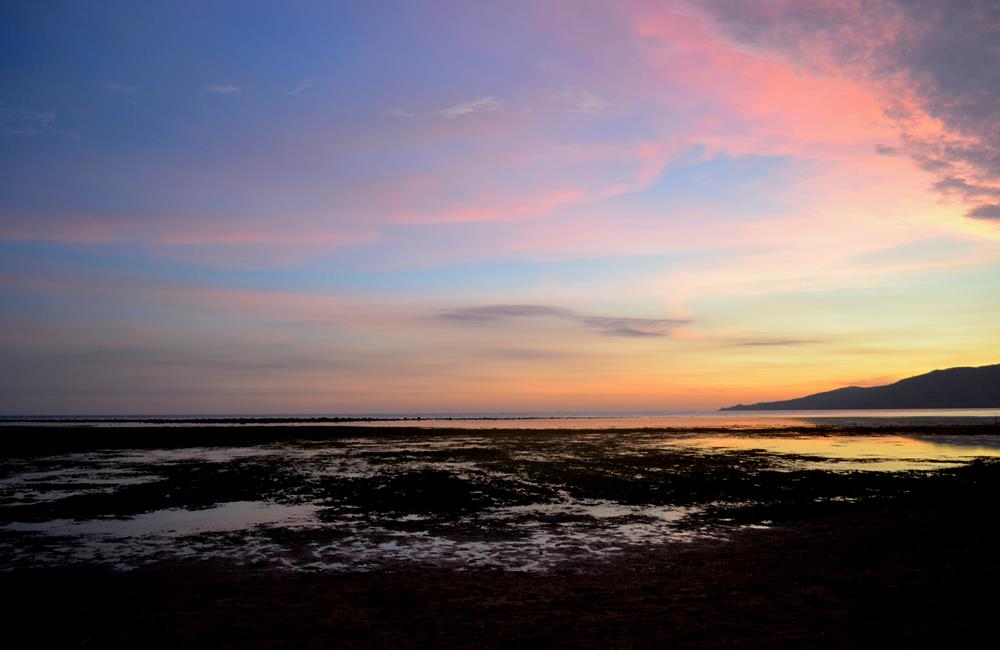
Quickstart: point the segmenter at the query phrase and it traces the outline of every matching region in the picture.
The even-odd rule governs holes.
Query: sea
[[[898,409],[750,411],[627,412],[566,413],[562,412],[428,413],[193,414],[0,415],[0,425],[35,425],[100,424],[104,426],[232,426],[252,424],[279,424],[297,426],[354,426],[486,429],[630,429],[653,428],[716,428],[748,429],[799,426],[877,426],[991,424],[1000,423],[1000,407],[968,409]]]

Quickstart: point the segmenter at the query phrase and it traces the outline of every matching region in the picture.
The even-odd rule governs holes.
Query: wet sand
[[[995,511],[937,501],[894,504],[823,515],[777,529],[744,531],[736,539],[625,557],[601,567],[549,575],[423,570],[352,574],[258,571],[222,565],[166,564],[124,573],[95,569],[57,569],[14,572],[0,577],[7,599],[5,637],[21,640],[12,647],[499,647],[662,647],[666,644],[693,647],[953,647],[993,637],[999,570]]]
[[[991,459],[925,474],[854,473],[831,482],[825,473],[752,473],[753,484],[745,484],[732,475],[711,478],[731,457],[696,466],[686,478],[700,491],[734,483],[732,499],[739,501],[754,493],[782,494],[802,487],[813,496],[872,492],[861,500],[770,498],[732,512],[749,522],[767,518],[769,529],[731,528],[724,538],[643,546],[598,561],[584,556],[545,572],[524,574],[495,569],[464,570],[403,563],[366,572],[298,571],[220,561],[159,561],[127,572],[89,565],[20,568],[0,573],[0,588],[5,595],[5,636],[17,647],[506,647],[549,646],[594,647],[731,646],[744,647],[941,647],[972,643],[977,634],[991,634],[1000,574],[996,497],[1000,492],[1000,464]],[[991,435],[997,431],[948,429],[924,435]]]

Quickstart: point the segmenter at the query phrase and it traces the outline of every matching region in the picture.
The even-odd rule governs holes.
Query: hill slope
[[[918,408],[981,408],[1000,407],[1000,364],[979,367],[961,367],[935,371],[901,380],[892,384],[867,388],[851,386],[794,399],[724,407],[721,411],[746,410],[816,410],[839,409],[895,409]]]

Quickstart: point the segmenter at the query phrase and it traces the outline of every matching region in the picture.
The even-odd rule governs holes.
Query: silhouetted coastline
[[[937,409],[992,408],[1000,409],[1000,363],[986,366],[953,368],[938,370],[904,379],[888,385],[867,387],[850,386],[793,399],[725,407],[719,411],[768,411],[886,409]]]

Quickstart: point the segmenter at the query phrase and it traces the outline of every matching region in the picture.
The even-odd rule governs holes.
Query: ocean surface
[[[104,426],[168,425],[179,426],[229,426],[258,423],[271,423],[298,426],[349,426],[408,427],[496,429],[625,429],[650,428],[717,428],[750,429],[770,427],[852,425],[875,426],[973,424],[1000,423],[1000,407],[989,409],[891,409],[791,411],[711,411],[668,413],[413,413],[387,414],[192,414],[150,415],[0,416],[0,425],[97,424]]]

